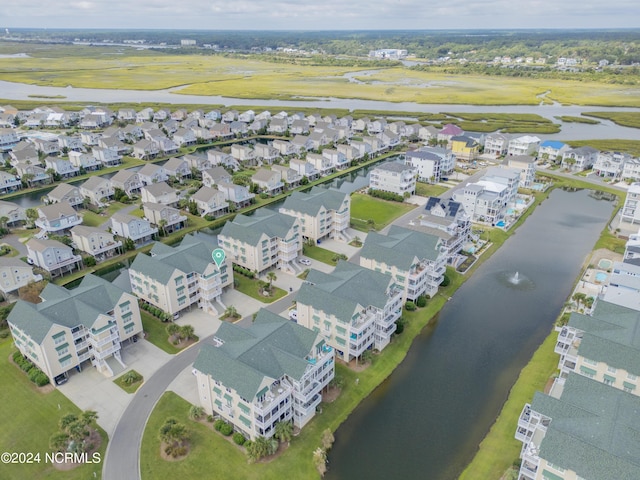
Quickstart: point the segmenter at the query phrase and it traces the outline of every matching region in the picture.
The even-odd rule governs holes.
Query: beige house
[[[247,328],[224,322],[216,332],[213,345],[204,345],[198,355],[194,367],[200,402],[207,414],[221,416],[248,439],[254,440],[259,437],[272,438],[277,423],[291,421],[295,427],[302,428],[313,418],[322,399],[322,391],[334,377],[335,365],[333,349],[327,346],[320,335],[261,308],[252,324]]]
[[[37,266],[47,271],[53,276],[63,275],[77,269],[81,268],[82,264],[82,259],[80,255],[75,255],[72,248],[62,243],[55,240],[50,240],[31,238],[26,244],[28,261]]]
[[[141,197],[143,202],[157,203],[172,206],[177,205],[179,198],[176,190],[170,187],[166,182],[163,181],[147,185],[141,188]]]
[[[7,217],[6,225],[10,226],[12,225],[16,225],[21,222],[25,222],[27,220],[26,213],[26,209],[12,202],[0,200],[0,217]]]
[[[300,236],[300,222],[297,218],[259,208],[252,216],[238,215],[231,221],[227,221],[218,237],[218,245],[226,250],[229,256],[234,263],[255,272],[260,273],[272,267],[287,271],[297,272],[295,261],[302,252],[302,244]]]
[[[61,233],[73,227],[82,223],[82,216],[78,214],[74,208],[67,202],[61,202],[37,208],[38,218],[35,222],[36,226],[49,233]]]
[[[6,300],[7,295],[32,282],[37,282],[44,278],[40,275],[34,275],[32,267],[26,264],[21,260],[17,258],[0,257],[0,291]]]
[[[437,294],[438,288],[444,277],[447,260],[447,249],[442,243],[438,236],[407,229],[397,226],[391,226],[387,234],[383,235],[373,231],[369,232],[361,252],[360,265],[366,268],[391,275],[395,282],[397,287],[401,289],[403,302],[409,300],[414,301],[421,295],[433,297]]]
[[[110,179],[112,187],[121,189],[129,196],[140,192],[143,184],[138,173],[128,170],[120,170]]]
[[[113,234],[96,227],[79,225],[71,228],[71,237],[74,244],[78,250],[88,253],[94,257],[98,261],[102,261],[120,253],[122,245],[122,241],[116,241]]]
[[[188,219],[187,215],[182,215],[180,211],[176,208],[161,204],[148,202],[142,204],[145,218],[160,229],[164,230],[165,233],[171,233],[185,227]]]
[[[402,311],[402,290],[398,289],[391,275],[373,271],[348,262],[339,261],[333,273],[329,274],[311,269],[297,296],[297,323],[316,332],[320,333],[328,344],[336,349],[337,357],[347,362],[362,355],[368,349],[382,350],[388,345]]]
[[[284,184],[282,181],[282,175],[280,171],[274,170],[268,170],[261,167],[251,178],[252,182],[259,186],[261,190],[271,195],[276,195],[282,192],[284,188]]]
[[[108,362],[112,359],[123,367],[127,367],[121,359],[121,345],[142,334],[142,325],[137,300],[133,295],[94,275],[88,273],[77,288],[69,291],[50,282],[41,293],[42,302],[37,304],[19,300],[7,320],[16,346],[24,356],[30,360],[48,376],[52,383],[56,383],[67,377],[71,371],[92,365],[105,375],[112,376],[113,372]]]
[[[300,221],[302,237],[316,242],[326,237],[343,240],[350,241],[347,231],[350,223],[350,196],[337,190],[314,187],[309,193],[293,192],[285,201],[279,212],[296,218]]]
[[[224,194],[220,191],[211,187],[203,186],[196,193],[191,196],[190,200],[196,203],[198,210],[201,215],[208,215],[219,216],[228,212],[228,208],[229,206]]]
[[[224,288],[233,287],[233,273],[231,261],[228,255],[223,263],[218,267],[212,258],[212,251],[219,247],[211,242],[211,237],[200,235],[186,235],[178,247],[172,247],[159,243],[154,244],[150,257],[142,253],[137,255],[129,270],[133,293],[139,298],[155,306],[172,315],[187,309],[193,305],[217,315],[216,302],[223,311],[225,306],[219,302]]]
[[[54,188],[47,196],[48,203],[61,203],[65,202],[74,207],[82,205],[84,199],[78,187],[68,184],[63,183]]]
[[[113,198],[114,192],[114,188],[109,179],[103,178],[99,176],[94,176],[90,178],[79,187],[80,194],[85,198],[89,199],[90,203],[97,206],[101,206],[105,205],[107,201]]]

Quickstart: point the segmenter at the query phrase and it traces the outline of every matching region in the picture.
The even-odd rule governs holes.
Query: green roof
[[[21,300],[17,301],[16,305],[8,317],[9,322],[25,332],[34,342],[41,343],[54,325],[60,325],[70,328],[83,325],[87,328],[91,328],[99,315],[112,311],[121,297],[125,292],[107,281],[89,273],[77,288],[71,290],[49,283],[41,293],[42,303],[35,304]]]
[[[633,374],[640,375],[640,312],[599,299],[591,316],[573,313],[569,320],[569,326],[584,332],[582,340],[578,348],[578,354],[591,360],[605,363],[610,366],[617,368],[624,369]]]
[[[306,305],[310,305],[317,309],[344,320],[349,321],[359,306],[363,307],[374,306],[382,309],[387,303],[387,292],[392,282],[392,277],[387,274],[376,272],[345,261],[339,261],[332,274],[326,274],[313,269],[310,270],[305,282],[301,287],[296,298],[297,302]]]
[[[242,215],[237,215],[234,220],[226,223],[221,231],[220,236],[226,236],[248,244],[257,246],[263,235],[273,238],[286,238],[289,232],[293,228],[296,218],[262,208],[257,210],[252,216]]]
[[[187,274],[192,272],[203,273],[212,261],[211,253],[218,247],[214,242],[214,237],[203,235],[193,236],[188,234],[178,247],[171,247],[159,242],[155,243],[151,251],[152,257],[144,254],[138,254],[130,268],[161,283],[167,283],[176,269]]]
[[[208,345],[203,346],[194,364],[194,368],[210,376],[225,386],[234,390],[242,397],[250,401],[256,398],[265,380],[270,383],[281,378],[285,375],[296,380],[300,380],[308,365],[305,358],[312,350],[317,340],[317,334],[305,328],[283,318],[265,309],[261,309],[252,325],[245,329],[233,324],[223,323],[214,335],[224,343],[219,347]]]
[[[440,250],[440,238],[437,236],[411,230],[396,226],[392,226],[389,230],[387,236],[373,231],[368,234],[364,245],[361,251],[361,258],[373,259],[379,262],[395,266],[402,270],[408,270],[416,263],[416,259],[420,260],[435,261],[439,256],[444,255]]]
[[[316,216],[323,207],[328,210],[332,210],[339,211],[345,199],[348,195],[335,189],[328,189],[317,187],[312,188],[309,193],[295,192],[288,197],[281,208],[313,216]]]
[[[541,443],[539,456],[552,464],[574,471],[584,478],[605,480],[640,478],[640,397],[603,384],[577,374],[570,374],[567,379],[560,400],[537,392],[532,403],[532,410],[551,418],[551,422]]]

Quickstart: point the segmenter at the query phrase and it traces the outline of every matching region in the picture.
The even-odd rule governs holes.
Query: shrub
[[[32,380],[37,386],[41,387],[47,385],[50,381],[48,377],[43,372],[38,370],[38,372],[36,376]]]
[[[399,334],[403,333],[405,326],[406,321],[402,317],[396,321],[396,329],[395,334]]]
[[[443,278],[443,280],[440,285],[440,286],[445,287],[449,286],[450,282],[450,278],[445,274]]]
[[[240,433],[239,432],[235,432],[233,435],[233,440],[236,444],[241,446],[245,444],[246,440],[244,436]]]
[[[92,267],[96,265],[96,261],[94,257],[90,256],[85,256],[87,257],[83,257],[83,261],[84,265],[88,267]]]
[[[207,422],[212,423],[213,423],[214,419],[213,415],[208,415],[207,418]]]
[[[422,295],[418,297],[416,301],[416,306],[420,308],[422,308],[426,306],[427,302],[426,296]]]
[[[219,431],[225,436],[228,436],[232,434],[233,432],[233,426],[225,422],[224,421]]]
[[[381,191],[379,190],[369,189],[368,193],[372,196],[378,198],[385,200],[399,202],[404,202],[404,196],[400,195],[390,192]]]
[[[226,424],[226,422],[225,421],[221,419],[217,419],[214,423],[214,429],[217,431],[221,431],[222,426]]]
[[[407,301],[405,304],[405,309],[408,311],[415,311],[416,309],[417,308],[415,303],[411,301]]]

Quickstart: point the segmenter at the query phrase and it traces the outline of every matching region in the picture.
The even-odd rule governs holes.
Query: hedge
[[[234,263],[233,268],[234,272],[236,272],[251,279],[255,278],[255,273],[252,271],[248,269],[235,264]]]
[[[49,384],[49,379],[46,374],[33,364],[31,361],[24,357],[20,351],[16,351],[13,355],[13,360],[28,376],[30,380],[38,386],[43,386]]]

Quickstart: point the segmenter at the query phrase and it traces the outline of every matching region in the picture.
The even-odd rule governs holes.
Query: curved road
[[[187,349],[177,354],[150,377],[138,390],[120,418],[109,441],[105,457],[102,474],[103,480],[140,480],[140,449],[142,438],[147,421],[157,402],[174,379],[186,368],[194,362],[202,345],[211,341],[214,335],[210,335]],[[264,307],[277,314],[291,305],[292,295],[287,295],[281,299]],[[237,322],[243,326],[251,324],[251,315]]]
[[[108,445],[103,468],[103,480],[141,479],[140,468],[140,449],[142,438],[147,421],[157,402],[173,380],[186,368],[194,362],[201,347],[205,343],[210,342],[214,335],[210,335],[186,350],[174,356],[153,375],[148,379],[136,393],[120,418]],[[294,295],[288,295],[277,301],[264,307],[275,313],[279,313],[291,305]],[[577,177],[573,175],[551,170],[550,174],[561,177],[576,178],[595,185],[604,185],[624,191],[624,189],[606,184],[599,179],[592,179],[588,177]],[[395,223],[416,214],[417,208],[395,220]],[[241,326],[249,326],[252,318],[248,316],[238,322]],[[477,175],[475,175],[467,181],[473,181]]]

